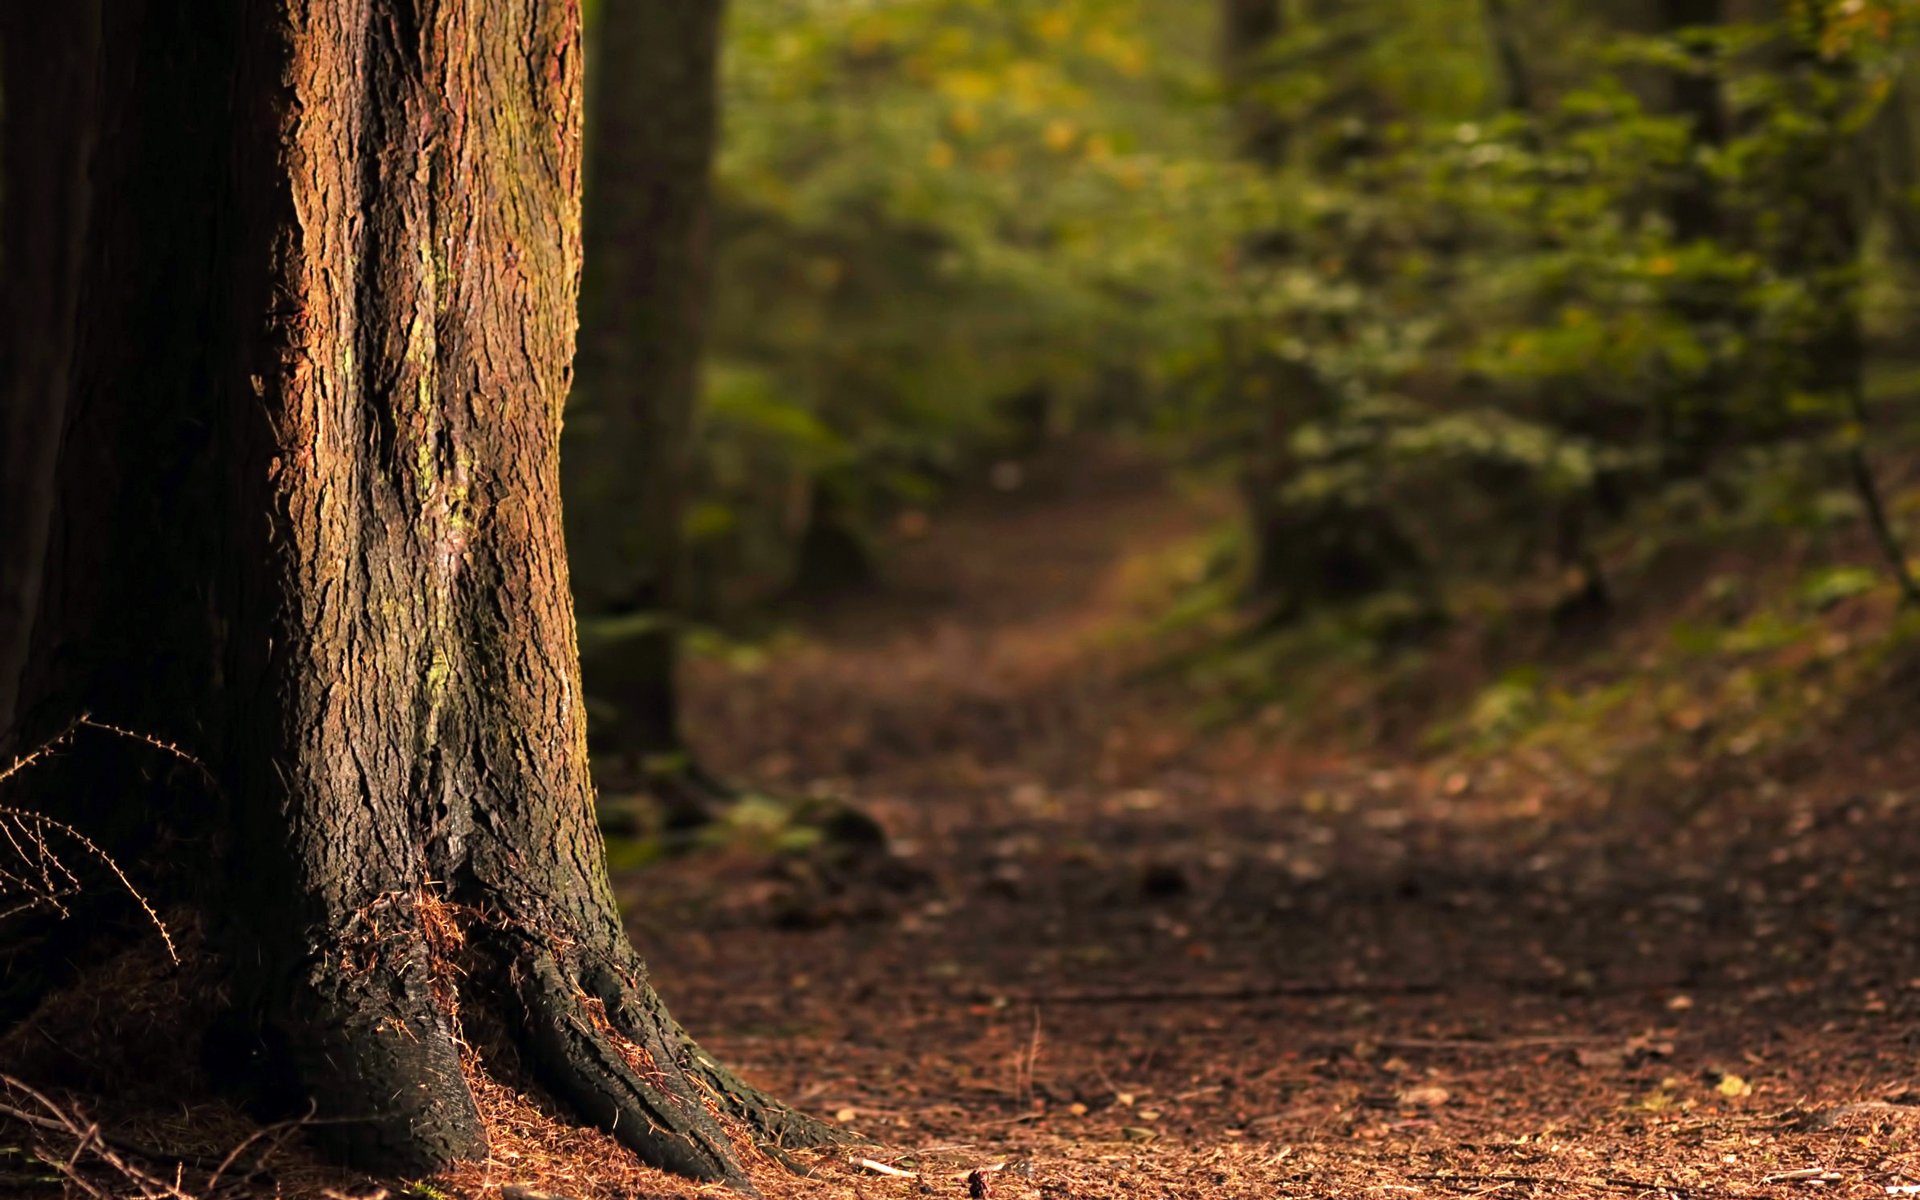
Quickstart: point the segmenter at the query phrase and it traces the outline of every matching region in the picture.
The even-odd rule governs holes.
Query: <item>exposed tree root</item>
[[[647,983],[639,956],[624,942],[589,950],[579,939],[533,936],[517,923],[486,926],[479,960],[456,965],[448,955],[466,939],[427,928],[428,937],[389,926],[378,945],[362,944],[329,954],[268,1014],[273,1049],[312,1105],[314,1134],[335,1154],[364,1170],[407,1175],[431,1174],[488,1155],[486,1129],[461,1068],[460,1000],[488,1013],[482,1027],[512,1030],[529,1075],[584,1121],[609,1133],[648,1166],[751,1193],[739,1148],[751,1142],[792,1167],[783,1150],[838,1141],[838,1131],[796,1113],[746,1083],[706,1054],[673,1019]],[[430,903],[401,906],[410,927],[435,926],[460,909]]]
[[[434,994],[432,965],[419,942],[410,947],[366,965],[332,959],[319,965],[293,989],[271,1021],[291,1068],[323,1120],[314,1125],[315,1136],[348,1162],[372,1170],[424,1175],[487,1153],[486,1133],[461,1071],[452,1018]]]
[[[612,1133],[650,1165],[692,1178],[745,1186],[745,1173],[716,1115],[699,1102],[693,1085],[678,1063],[678,1047],[670,1044],[635,988],[605,967],[566,963],[549,951],[537,950],[513,967],[514,985],[531,1065],[541,1082],[574,1107],[584,1117]]]

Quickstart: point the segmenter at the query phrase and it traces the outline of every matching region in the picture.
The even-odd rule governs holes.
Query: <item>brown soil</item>
[[[1153,472],[1092,450],[1006,494],[983,494],[898,546],[883,593],[815,616],[799,643],[755,666],[703,664],[695,671],[693,724],[712,766],[770,791],[844,796],[876,816],[892,834],[894,858],[755,848],[750,838],[620,876],[635,935],[682,1023],[757,1083],[872,1140],[814,1159],[811,1179],[763,1163],[755,1178],[767,1196],[1212,1199],[1216,1197],[1896,1196],[1920,1181],[1920,1096],[1912,1070],[1920,1013],[1920,824],[1899,715],[1864,721],[1790,782],[1755,775],[1683,800],[1643,785],[1616,792],[1521,761],[1439,766],[1396,751],[1356,752],[1258,723],[1204,735],[1178,687],[1141,684],[1137,669],[1157,647],[1138,635],[1178,563],[1219,516],[1214,500],[1178,494]],[[600,1135],[568,1130],[532,1099],[483,1080],[481,1099],[496,1124],[494,1160],[416,1193],[579,1199],[707,1194],[636,1166]],[[196,1139],[207,1161],[252,1129],[229,1110],[152,1097],[90,1089],[84,1106],[136,1146]],[[246,1194],[366,1196],[379,1186],[316,1168],[277,1130],[272,1169],[253,1174]],[[118,1026],[165,1060],[191,983],[154,990],[129,977],[104,991],[143,998]],[[98,1015],[75,1009],[36,1032],[50,1070],[97,1031]],[[103,1077],[170,1079],[192,1070],[121,1053]],[[1911,680],[1883,699],[1912,706]]]
[[[1677,804],[1636,788],[1631,801],[1498,761],[1467,775],[1407,761],[1308,753],[1273,734],[1197,735],[1179,694],[1127,685],[1141,583],[1212,515],[1139,470],[1081,465],[1072,487],[1057,480],[967,506],[896,556],[894,595],[820,620],[812,643],[753,672],[702,671],[696,724],[716,765],[766,786],[842,793],[878,815],[923,879],[749,855],[688,858],[624,881],[636,932],[682,1021],[771,1088],[876,1140],[864,1156],[920,1176],[843,1175],[837,1195],[962,1195],[975,1168],[996,1197],[1479,1196],[1885,1194],[1920,1179],[1920,1089],[1911,1091],[1920,972],[1911,950],[1920,913],[1920,831],[1897,763]]]

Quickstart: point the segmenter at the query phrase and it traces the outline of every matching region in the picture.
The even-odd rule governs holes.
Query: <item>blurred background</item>
[[[1913,71],[1920,10],[1906,0],[734,0],[728,7],[600,2],[590,16],[587,261],[579,376],[562,457],[604,827],[633,930],[689,1026],[803,1106],[897,1143],[967,1144],[1056,1163],[1047,1194],[1109,1194],[1056,1164],[1189,1196],[1414,1191],[1681,1187],[1769,1196],[1835,1169],[1901,1189],[1920,1176],[1910,1116],[1920,863],[1920,627],[1911,559],[1920,500],[1920,79]]]
[[[1482,752],[1556,738],[1603,762],[1701,760],[1804,730],[1810,707],[1838,705],[1901,653],[1915,587],[1905,531],[1916,505],[1914,302],[1920,251],[1920,86],[1910,69],[1920,12],[1897,0],[733,0],[726,8],[590,4],[588,261],[579,380],[567,427],[569,517],[589,693],[608,803],[700,826],[752,788],[859,790],[832,721],[744,710],[781,664],[914,630],[973,629],[954,674],[1099,641],[1119,688],[1174,697],[1186,727],[1250,728],[1289,742]],[[1051,606],[1079,623],[1033,634],[1030,617]],[[966,721],[957,701],[925,721]]]

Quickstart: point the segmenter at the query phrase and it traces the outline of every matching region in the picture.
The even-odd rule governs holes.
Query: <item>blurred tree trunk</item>
[[[1920,584],[1908,564],[1904,544],[1894,527],[1866,451],[1871,425],[1866,386],[1864,251],[1871,176],[1865,132],[1857,127],[1850,110],[1861,90],[1860,68],[1853,51],[1826,48],[1830,22],[1845,19],[1841,4],[1824,0],[1792,11],[1778,57],[1781,70],[1800,75],[1806,99],[1796,113],[1810,115],[1817,124],[1797,132],[1786,165],[1789,200],[1774,215],[1772,261],[1780,277],[1797,282],[1806,292],[1799,339],[1789,349],[1797,355],[1776,380],[1780,410],[1789,414],[1801,396],[1819,399],[1838,425],[1842,460],[1860,499],[1869,530],[1909,606],[1920,605]]]
[[[699,1178],[742,1178],[714,1105],[772,1139],[812,1129],[711,1063],[665,1013],[619,920],[595,825],[558,498],[559,410],[570,383],[579,246],[579,13],[568,0],[206,6],[122,0],[99,8],[98,103],[37,110],[47,73],[7,71],[5,114],[50,152],[7,157],[8,236],[83,248],[77,306],[69,266],[11,275],[9,313],[73,347],[70,370],[9,377],[9,431],[26,416],[60,431],[37,620],[15,705],[25,739],[66,727],[82,711],[190,749],[203,769],[173,781],[106,753],[69,754],[47,776],[46,802],[83,828],[119,822],[130,865],[188,811],[215,814],[210,836],[169,848],[195,879],[245,1012],[258,1017],[264,1047],[314,1103],[313,1134],[369,1168],[419,1173],[486,1152],[486,1136],[464,1076],[453,997],[519,1031],[522,1061],[554,1093],[655,1164]],[[8,21],[9,61],[71,62],[69,21]],[[29,528],[0,530],[5,562],[28,559]],[[75,190],[72,157],[91,145],[90,189]],[[8,263],[36,261],[10,239]]]
[[[1514,113],[1530,114],[1538,110],[1538,98],[1511,8],[1506,0],[1483,0],[1483,13],[1504,90],[1503,106]]]
[[[1274,169],[1283,164],[1287,151],[1287,131],[1273,104],[1260,94],[1262,85],[1272,76],[1267,54],[1285,29],[1282,0],[1221,0],[1221,41],[1222,67],[1232,110],[1236,150],[1245,160]]]
[[[1239,338],[1229,330],[1222,351],[1228,365],[1226,388],[1249,412],[1252,423],[1240,480],[1251,545],[1248,598],[1260,606],[1276,604],[1296,581],[1295,549],[1307,531],[1296,528],[1282,496],[1294,469],[1288,447],[1291,432],[1288,410],[1299,408],[1273,386],[1274,366],[1261,355],[1239,347]],[[1288,132],[1270,100],[1261,94],[1261,85],[1272,76],[1267,56],[1286,25],[1281,0],[1221,0],[1221,70],[1230,103],[1234,151],[1247,162],[1273,172],[1284,166],[1288,149]],[[1283,248],[1258,234],[1240,249],[1246,265],[1258,271],[1261,259],[1274,257]],[[1287,374],[1293,383],[1305,382],[1297,372]]]
[[[1267,330],[1237,328],[1230,321],[1220,336],[1224,391],[1241,421],[1240,487],[1248,533],[1249,561],[1245,598],[1266,622],[1285,623],[1316,607],[1346,605],[1409,583],[1416,588],[1426,572],[1421,553],[1385,508],[1371,497],[1332,497],[1308,504],[1287,495],[1301,468],[1292,440],[1299,426],[1337,415],[1341,398],[1311,361],[1284,360],[1261,343]],[[1231,107],[1233,143],[1241,159],[1267,172],[1286,169],[1293,137],[1264,87],[1274,76],[1273,51],[1277,40],[1290,32],[1289,11],[1277,0],[1221,0],[1221,71]],[[1252,290],[1266,285],[1261,276],[1278,261],[1299,251],[1280,230],[1247,237],[1234,264]],[[1315,169],[1336,175],[1371,152],[1371,136],[1345,137],[1332,149],[1315,155]],[[1339,19],[1340,6],[1315,1],[1293,10],[1308,23]]]
[[[873,552],[850,505],[843,500],[832,479],[816,476],[808,482],[805,516],[795,553],[793,573],[785,592],[786,599],[798,603],[829,601],[877,585],[880,576]]]
[[[1727,116],[1719,79],[1702,52],[1694,53],[1694,67],[1672,72],[1670,86],[1670,110],[1688,122],[1691,152],[1684,171],[1671,189],[1668,209],[1678,242],[1686,243],[1714,237],[1722,231],[1713,177],[1702,160],[1703,152],[1723,145],[1728,134]],[[1724,0],[1659,0],[1660,33],[1672,37],[1694,29],[1709,29],[1722,25],[1726,19]]]
[[[1721,81],[1707,50],[1687,43],[1689,62],[1666,74],[1665,111],[1685,122],[1688,134],[1684,159],[1665,188],[1665,209],[1676,247],[1718,242],[1726,252],[1734,250],[1735,232],[1728,227],[1718,185],[1706,157],[1724,144],[1731,130]],[[1663,471],[1670,476],[1692,476],[1700,474],[1728,444],[1734,424],[1728,405],[1737,384],[1722,367],[1712,366],[1699,378],[1676,380],[1655,397]],[[1680,280],[1670,286],[1670,309],[1712,353],[1740,322],[1739,297],[1712,279]],[[1726,0],[1658,0],[1654,33],[1667,39],[1684,39],[1690,31],[1710,30],[1727,22]]]
[[[1879,128],[1881,144],[1880,198],[1893,248],[1910,277],[1920,266],[1920,122],[1915,119],[1915,108],[1920,105],[1920,90],[1909,76],[1903,76],[1887,99]]]
[[[683,523],[708,310],[712,172],[719,120],[718,74],[723,5],[716,0],[606,0],[591,31],[592,65],[589,71],[586,255],[578,377],[566,454],[570,494],[579,498],[570,527],[580,605],[589,617],[631,618],[631,627],[611,633],[586,661],[588,688],[610,714],[595,743],[625,764],[619,780],[646,785],[677,825],[702,823],[728,794],[693,763],[683,738],[676,682],[678,630],[684,608]]]

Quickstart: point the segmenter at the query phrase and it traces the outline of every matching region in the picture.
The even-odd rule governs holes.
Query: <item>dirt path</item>
[[[1091,453],[1068,471],[963,507],[898,555],[890,594],[823,618],[808,643],[751,671],[704,668],[694,686],[699,736],[721,768],[770,788],[834,790],[873,810],[894,835],[905,865],[876,871],[740,848],[683,859],[622,880],[637,934],[675,1011],[715,1050],[792,1099],[878,1141],[859,1153],[919,1177],[837,1166],[793,1190],[847,1196],[966,1195],[970,1170],[1010,1163],[983,1178],[993,1197],[1875,1195],[1920,1181],[1920,1091],[1909,1091],[1920,1019],[1920,967],[1913,956],[1920,857],[1911,792],[1671,809],[1608,807],[1425,772],[1418,763],[1358,763],[1263,747],[1258,736],[1200,739],[1176,701],[1124,683],[1143,587],[1206,522],[1205,503],[1177,496],[1149,472]]]

